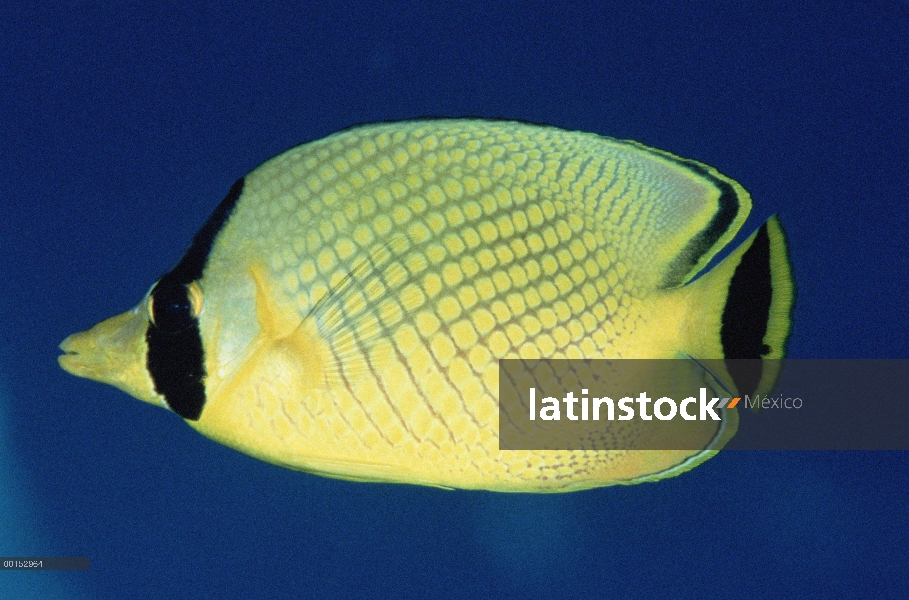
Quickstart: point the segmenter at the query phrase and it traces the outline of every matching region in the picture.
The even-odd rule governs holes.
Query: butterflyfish
[[[751,209],[751,198],[741,185],[706,165],[634,142],[518,122],[454,119],[383,123],[356,127],[289,149],[235,182],[174,268],[161,277],[134,308],[62,341],[59,363],[69,373],[112,385],[139,399],[173,411],[204,436],[270,463],[319,475],[353,480],[520,492],[558,492],[658,480],[682,473],[718,453],[719,444],[697,451],[621,450],[503,450],[499,449],[498,360],[505,358],[782,358],[789,333],[794,286],[783,230],[774,216],[716,266],[702,274],[713,257],[733,239]]]

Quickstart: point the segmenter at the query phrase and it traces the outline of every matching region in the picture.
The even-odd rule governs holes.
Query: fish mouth
[[[57,357],[58,363],[63,370],[72,375],[111,385],[139,399],[157,405],[165,405],[163,397],[158,394],[147,370],[147,358],[146,333],[148,322],[144,312],[132,310],[103,321],[86,331],[70,335],[59,344],[62,354]]]
[[[60,343],[59,348],[65,353],[57,357],[59,366],[72,375],[94,379],[93,375],[97,375],[96,371],[90,367],[90,359],[86,360],[90,355],[89,348],[90,342],[87,338],[87,332],[82,332],[69,336]]]
[[[77,343],[74,339],[78,334],[73,334],[64,339],[58,346],[60,350],[65,353],[60,357],[61,359],[67,356],[73,356],[79,354],[77,347]]]
[[[144,337],[145,321],[132,310],[103,321],[86,331],[70,335],[60,343],[59,348],[63,353],[58,358],[58,363],[64,370],[73,375],[115,385],[122,380],[126,373],[144,362]]]

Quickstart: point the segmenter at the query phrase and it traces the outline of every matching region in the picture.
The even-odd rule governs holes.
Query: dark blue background
[[[714,165],[746,186],[756,201],[747,232],[779,211],[790,240],[798,291],[791,357],[909,357],[906,275],[909,270],[909,4],[882,2],[804,3],[686,2],[656,7],[632,2],[385,3],[337,5],[155,2],[134,6],[82,2],[6,3],[0,9],[0,291],[0,411],[7,415],[6,460],[20,470],[20,484],[2,482],[33,529],[0,518],[0,554],[89,555],[92,571],[60,574],[57,592],[77,597],[355,597],[900,597],[908,589],[907,453],[727,452],[680,478],[652,484],[555,496],[500,495],[333,481],[273,467],[208,441],[168,413],[106,387],[68,376],[56,366],[57,342],[133,305],[176,259],[234,179],[288,147],[357,123],[424,116],[509,117],[633,139]],[[46,575],[0,573],[0,581],[28,585]]]

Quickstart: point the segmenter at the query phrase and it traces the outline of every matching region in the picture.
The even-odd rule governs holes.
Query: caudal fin
[[[692,303],[690,331],[697,332],[689,353],[696,358],[718,358],[717,349],[727,361],[728,370],[740,394],[769,393],[776,381],[791,327],[791,316],[795,295],[795,287],[784,234],[778,219],[775,215],[767,221],[738,248],[715,268],[690,285]],[[761,363],[731,362],[727,359],[763,359]]]

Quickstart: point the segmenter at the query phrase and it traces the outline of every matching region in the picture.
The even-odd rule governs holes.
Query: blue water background
[[[789,237],[798,290],[790,356],[827,358],[909,358],[907,300],[909,225],[909,8],[906,2],[692,3],[578,2],[172,3],[11,2],[0,6],[0,412],[2,416],[0,555],[85,555],[93,561],[90,572],[0,574],[0,597],[271,598],[535,598],[755,598],[896,598],[909,596],[909,512],[906,508],[909,454],[902,452],[729,452],[672,481],[554,496],[503,495],[333,481],[274,467],[210,442],[169,413],[107,387],[66,375],[55,364],[61,338],[132,306],[175,260],[235,179],[284,149],[357,123],[426,116],[507,117],[629,138],[711,164],[747,187],[755,207],[736,243],[773,213],[779,213]]]

